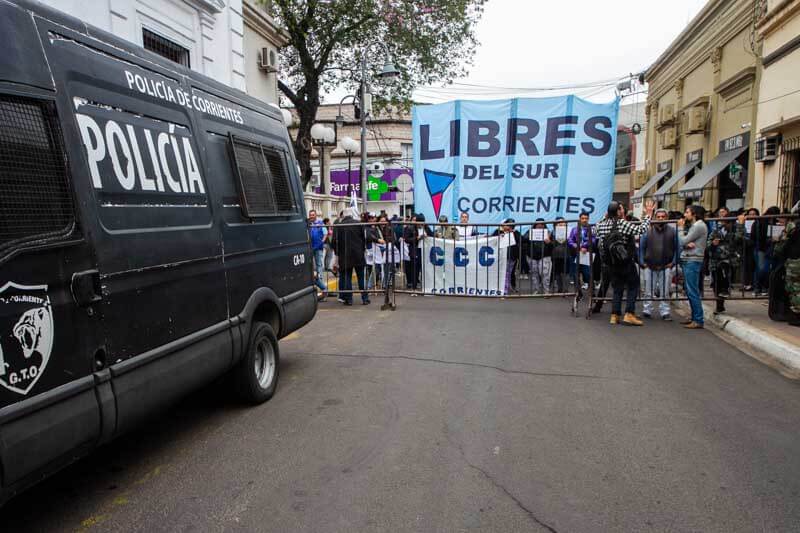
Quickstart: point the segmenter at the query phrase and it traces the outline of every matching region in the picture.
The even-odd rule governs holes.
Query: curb
[[[768,356],[769,359],[777,365],[779,371],[788,377],[796,379],[800,378],[800,347],[769,335],[746,322],[726,314],[714,314],[714,304],[703,304],[704,314],[716,328],[745,343]]]

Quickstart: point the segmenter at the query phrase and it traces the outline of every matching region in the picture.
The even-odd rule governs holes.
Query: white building
[[[277,57],[277,49],[286,43],[283,33],[255,0],[91,0],[41,0],[46,4],[203,74],[268,102],[277,103],[277,80],[275,72],[276,62],[270,63],[271,57]],[[267,49],[267,63],[262,65],[261,57],[263,49]]]

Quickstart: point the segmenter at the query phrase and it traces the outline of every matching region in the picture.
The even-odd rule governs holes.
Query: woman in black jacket
[[[403,238],[408,248],[409,261],[405,261],[406,284],[408,289],[416,290],[420,282],[420,277],[422,268],[421,253],[419,249],[419,244],[426,235],[432,237],[433,233],[427,225],[408,224],[404,226],[403,234]],[[425,222],[425,218],[423,214],[416,214],[411,217],[411,222]]]

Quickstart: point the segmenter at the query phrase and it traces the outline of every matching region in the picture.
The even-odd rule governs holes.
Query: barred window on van
[[[75,218],[64,144],[53,102],[10,95],[0,95],[0,257],[21,244],[56,239],[70,234],[75,226]]]
[[[256,143],[246,141],[230,136],[233,159],[236,167],[241,204],[244,215],[248,217],[259,217],[275,215],[290,214],[297,212],[297,208],[285,164],[284,155],[275,149]]]

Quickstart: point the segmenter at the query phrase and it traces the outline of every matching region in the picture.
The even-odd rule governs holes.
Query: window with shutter
[[[35,242],[44,242],[65,237],[75,230],[75,216],[66,155],[61,131],[53,102],[11,95],[0,95],[0,256],[20,245]]]

